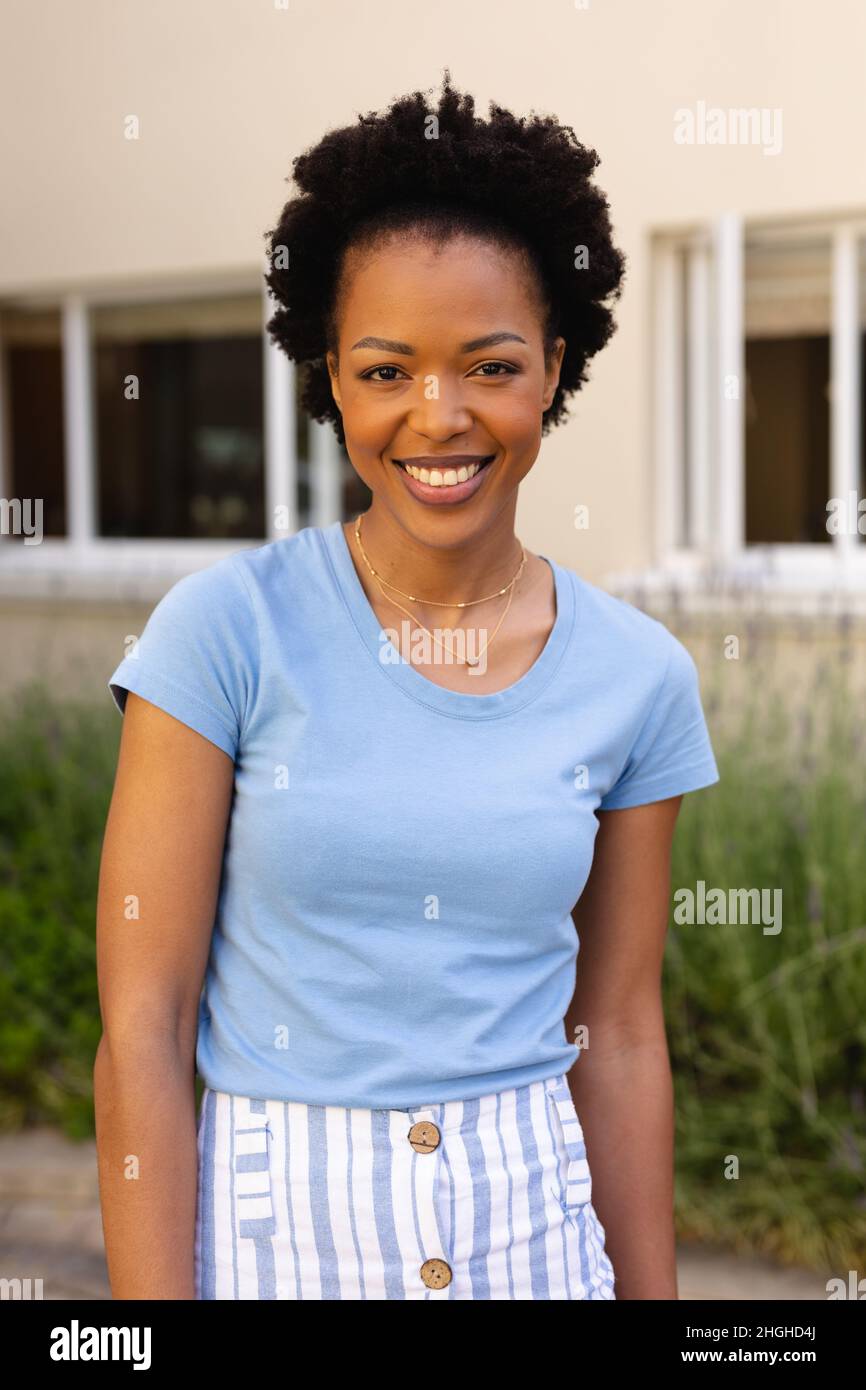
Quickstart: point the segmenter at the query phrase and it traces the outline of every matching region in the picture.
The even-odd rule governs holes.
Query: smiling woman
[[[338,347],[327,354],[334,399],[340,410],[353,464],[374,493],[381,484],[380,461],[399,466],[400,485],[417,501],[438,508],[479,498],[474,507],[448,523],[453,536],[463,541],[487,528],[537,456],[542,410],[551,402],[565,342],[555,338],[545,357],[538,303],[520,256],[509,248],[492,247],[479,235],[456,232],[446,218],[446,228],[421,224],[423,231],[393,233],[374,256],[354,249],[346,255],[339,299]],[[386,316],[393,322],[415,322],[412,342],[354,335],[362,325]],[[488,541],[488,555],[474,560],[479,573],[490,573],[490,560],[502,547],[502,522]],[[419,539],[428,535],[426,522],[403,504],[406,522]],[[516,325],[465,339],[471,325],[494,321]],[[379,531],[378,510],[372,507],[368,527],[371,540]],[[460,566],[464,585],[467,575],[465,563]],[[459,588],[456,572],[449,587]],[[441,537],[441,517],[435,524]]]
[[[384,596],[381,584],[402,591],[401,577],[412,576],[416,624],[436,616],[463,618],[462,608],[497,598],[502,583],[515,578],[510,610],[488,658],[487,691],[520,676],[537,656],[555,613],[551,568],[531,553],[517,581],[521,549],[513,532],[518,487],[537,459],[542,435],[566,417],[566,401],[587,379],[589,359],[607,343],[615,327],[610,305],[620,294],[625,258],[612,242],[607,199],[590,180],[599,158],[552,116],[519,117],[493,103],[488,121],[476,117],[473,97],[454,91],[448,73],[435,111],[420,91],[396,100],[386,115],[369,115],[328,135],[293,163],[300,195],[287,202],[270,237],[271,270],[266,279],[279,306],[268,325],[273,340],[304,369],[303,402],[315,419],[330,421],[374,500],[364,517],[364,534],[380,575],[374,585],[360,568],[370,602],[383,621],[394,620],[395,599]],[[466,675],[459,668],[448,677],[465,689]]]
[[[718,780],[691,656],[664,626],[520,543],[514,529],[518,488],[614,326],[607,300],[618,295],[624,259],[612,244],[605,197],[589,181],[598,158],[552,117],[519,118],[495,105],[487,122],[447,82],[435,112],[419,92],[328,136],[294,163],[300,194],[287,203],[271,238],[272,337],[304,368],[306,408],[333,425],[373,498],[363,515],[240,552],[175,584],[108,683],[126,724],[101,877],[101,995],[107,1030],[98,1068],[106,1237],[114,1296],[219,1299],[610,1299],[619,1298],[674,1298],[670,1073],[660,1009],[659,968],[667,916],[670,842],[681,794]],[[131,1197],[115,1177],[115,1157],[133,1151],[163,1180]],[[147,906],[140,931],[118,933],[115,911],[132,890]],[[190,1081],[193,1052],[206,1092],[194,1125]],[[130,1038],[160,1039],[149,1058]]]

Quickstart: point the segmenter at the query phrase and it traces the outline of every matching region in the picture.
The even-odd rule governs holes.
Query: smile
[[[461,456],[460,463],[443,460],[441,465],[435,466],[432,460],[421,465],[398,459],[393,460],[394,464],[416,481],[432,488],[452,488],[468,482],[492,461],[495,455],[487,455],[469,459]]]

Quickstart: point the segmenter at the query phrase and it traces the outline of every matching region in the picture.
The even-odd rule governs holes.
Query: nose
[[[444,378],[431,374],[420,381],[410,406],[407,418],[408,427],[420,436],[432,439],[445,440],[472,430],[473,417],[465,402],[459,382],[446,382]]]

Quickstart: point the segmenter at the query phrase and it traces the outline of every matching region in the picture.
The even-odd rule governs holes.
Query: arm
[[[589,1045],[568,1075],[573,1099],[585,1132],[593,1189],[592,1201],[606,1233],[606,1248],[615,1269],[617,1300],[678,1299],[673,1214],[673,1088],[661,1000],[661,974],[670,898],[670,851],[681,795],[660,802],[598,813],[599,825],[592,868],[584,891],[572,914],[580,941],[576,989],[564,1023],[570,1042],[578,1025],[587,1025]]]
[[[211,937],[233,782],[234,762],[222,749],[151,703],[130,692],[127,698],[117,770],[101,857],[97,910],[97,965],[103,1030],[93,1070],[100,1199],[111,1290],[115,1299],[194,1299],[194,1237],[197,1167],[194,1077],[198,1006]],[[131,894],[138,900],[138,919],[125,916]],[[129,1177],[133,1161],[138,1161],[138,1177]]]

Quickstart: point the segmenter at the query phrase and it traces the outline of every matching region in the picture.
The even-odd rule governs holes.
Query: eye
[[[519,373],[519,368],[511,364],[495,361],[480,364],[475,370],[481,372],[487,376],[494,376],[493,372],[484,372],[483,369],[488,368],[501,369],[494,374],[499,375],[502,373],[513,375]]]
[[[360,374],[361,379],[372,380],[382,380],[382,378],[377,378],[373,375],[378,372],[399,372],[401,369],[393,365],[382,365],[368,370]],[[393,382],[399,378],[391,376],[384,379],[385,383]]]

